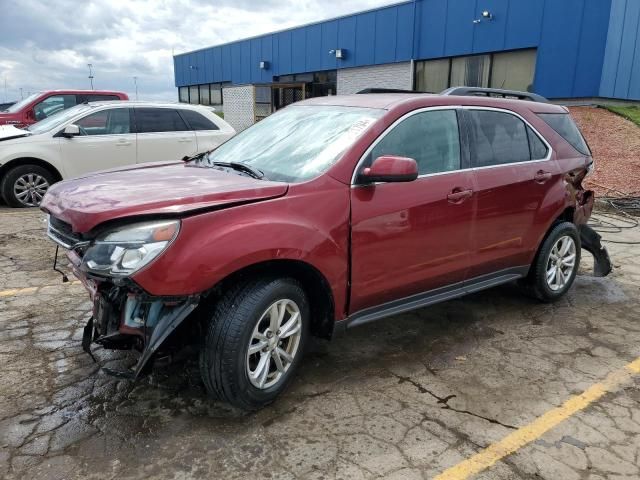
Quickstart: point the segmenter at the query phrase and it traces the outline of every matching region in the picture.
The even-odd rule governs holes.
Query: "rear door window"
[[[499,165],[528,161],[532,159],[529,143],[529,138],[526,125],[522,120],[514,115],[504,112],[485,110],[467,110],[468,114],[471,142],[471,149],[473,153],[473,166],[480,167]]]
[[[210,120],[201,114],[192,110],[184,109],[179,110],[181,116],[185,120],[192,130],[218,130],[219,128]]]
[[[182,118],[175,109],[167,108],[136,108],[135,111],[137,133],[175,132],[188,131],[189,129]]]
[[[383,137],[373,149],[370,156],[370,161],[384,155],[402,156],[412,158],[417,162],[420,175],[457,170],[461,168],[461,154],[457,114],[455,110],[435,110],[416,113],[403,120]]]
[[[584,155],[591,155],[590,150],[580,131],[569,114],[565,113],[566,114],[537,114],[542,119],[559,134],[580,153]]]

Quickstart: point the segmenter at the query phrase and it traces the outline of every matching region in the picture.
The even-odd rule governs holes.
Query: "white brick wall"
[[[411,89],[411,66],[410,62],[399,63],[341,69],[337,70],[337,94],[352,94],[369,87],[381,88],[404,89]]]
[[[224,119],[239,132],[254,124],[255,117],[254,112],[254,85],[244,85],[242,86],[224,87],[222,91],[223,93],[223,107]]]

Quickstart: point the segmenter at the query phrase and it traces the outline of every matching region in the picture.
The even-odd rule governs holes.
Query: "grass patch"
[[[221,111],[215,111],[214,113],[220,117],[224,119],[224,113]]]
[[[633,122],[640,127],[640,106],[614,106],[604,105],[603,107],[608,110],[621,116]]]

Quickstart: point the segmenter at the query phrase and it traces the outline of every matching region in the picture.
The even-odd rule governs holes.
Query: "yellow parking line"
[[[32,294],[37,292],[43,288],[64,285],[77,285],[82,283],[77,280],[73,281],[67,282],[55,285],[45,285],[32,287],[28,287],[9,289],[0,291],[0,298],[20,295],[27,294]]]
[[[611,373],[601,382],[593,385],[581,394],[570,398],[560,406],[547,412],[529,424],[515,431],[496,443],[491,445],[468,459],[463,461],[440,474],[433,480],[459,480],[466,479],[484,470],[538,438],[577,412],[585,408],[608,392],[620,385],[629,381],[635,375],[640,373],[640,358],[637,359],[618,370]]]

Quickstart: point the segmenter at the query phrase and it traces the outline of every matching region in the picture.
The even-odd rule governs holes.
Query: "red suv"
[[[209,393],[244,409],[256,409],[272,401],[292,377],[309,336],[330,337],[337,331],[515,280],[541,301],[554,301],[567,292],[575,278],[583,247],[595,254],[598,275],[609,274],[610,264],[597,234],[585,225],[594,204],[593,192],[582,189],[581,182],[593,166],[586,143],[565,108],[540,101],[471,96],[493,92],[462,90],[442,94],[382,93],[316,98],[296,103],[272,115],[211,151],[179,162],[123,168],[54,184],[40,206],[49,216],[48,236],[67,250],[74,273],[86,286],[94,302],[93,316],[85,328],[83,347],[90,353],[91,342],[113,349],[133,348],[142,352],[138,362],[128,375],[134,379],[151,368],[152,360],[167,357],[187,341],[198,344],[202,377]]]
[[[0,125],[13,125],[19,128],[30,125],[61,111],[82,103],[95,101],[118,100],[129,100],[126,93],[114,91],[88,90],[52,90],[35,93],[22,100],[11,105],[6,110],[0,111]]]

